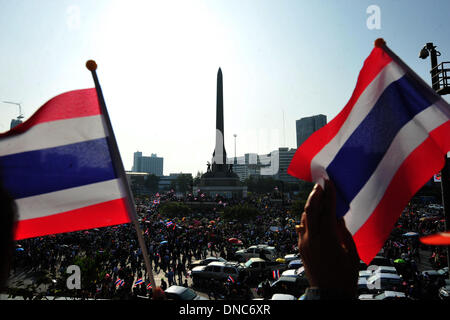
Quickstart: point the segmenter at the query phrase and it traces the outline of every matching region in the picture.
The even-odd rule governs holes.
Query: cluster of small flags
[[[168,227],[172,226],[173,231],[176,227],[176,224],[172,221],[170,221],[166,223],[166,227],[168,228]]]

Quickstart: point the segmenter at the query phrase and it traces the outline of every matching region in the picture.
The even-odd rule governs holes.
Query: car
[[[212,262],[227,262],[227,260],[221,257],[206,257],[208,258],[193,261],[189,266],[189,269],[191,269],[197,266],[200,266],[207,265]]]
[[[190,275],[194,284],[201,286],[205,284],[212,279],[216,279],[220,281],[226,281],[230,276],[235,282],[238,278],[240,273],[241,268],[238,263],[226,262],[211,262],[206,266],[202,266],[194,267],[191,271]]]
[[[299,253],[291,253],[293,254],[288,254],[284,256],[285,263],[289,264],[291,261],[300,259],[300,257]]]
[[[409,299],[406,295],[405,293],[396,291],[384,291],[384,292],[377,294],[363,294],[358,297],[359,300],[405,300]]]
[[[358,294],[369,294],[370,292],[370,291],[367,286],[367,278],[363,277],[359,277],[358,280]]]
[[[269,260],[274,261],[277,257],[275,247],[267,245],[253,245],[255,246],[251,246],[246,249],[236,251],[235,254],[236,259],[240,262],[244,262],[248,260],[250,258],[256,257],[257,258],[265,257],[265,260]]]
[[[448,285],[441,287],[439,290],[438,295],[441,300],[450,301],[450,285]]]
[[[301,267],[297,269],[289,269],[283,272],[282,272],[281,276],[294,277],[304,277],[305,275],[305,273],[304,266]]]
[[[359,278],[364,278],[366,279],[373,275],[373,272],[370,270],[363,270],[359,271]]]
[[[436,271],[441,274],[443,277],[448,278],[449,274],[449,267],[445,267]]]
[[[374,273],[373,275],[367,278],[367,287],[370,292],[379,293],[383,291],[396,291],[403,286],[402,284],[403,280],[402,277],[396,274],[388,273]]]
[[[286,268],[291,269],[297,269],[303,266],[302,260],[300,259],[295,259],[297,260],[293,260],[288,263],[288,267]]]
[[[382,256],[377,256],[373,258],[368,267],[369,269],[371,265],[380,266],[392,266],[391,260],[387,258]]]
[[[269,292],[265,294],[264,291],[264,282],[260,283],[257,288],[257,294],[261,296],[266,295],[272,295],[276,293],[290,294],[298,298],[304,293],[307,287],[309,287],[309,283],[306,277],[295,277],[281,276],[278,280],[271,282],[269,288]]]
[[[432,270],[425,270],[421,272],[421,274],[422,278],[427,280],[434,281],[441,279],[443,280],[448,277],[446,276],[445,272],[431,269]]]
[[[398,274],[397,269],[394,267],[389,266],[385,266],[381,265],[383,266],[377,266],[377,268],[373,269],[373,273],[385,273]],[[372,267],[374,267],[373,265]]]
[[[281,294],[277,293],[273,295],[270,300],[296,300],[298,299],[294,296],[289,294]]]
[[[286,268],[286,264],[282,263],[267,261],[260,258],[250,258],[244,263],[240,263],[240,272],[245,275],[252,279],[263,277],[266,277],[271,275],[273,271],[283,272]]]
[[[182,301],[199,300],[210,300],[206,298],[201,296],[200,296],[193,290],[192,289],[181,286],[176,285],[172,285],[164,291],[165,295],[168,300]]]

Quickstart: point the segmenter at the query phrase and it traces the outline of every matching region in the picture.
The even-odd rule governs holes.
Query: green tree
[[[183,192],[183,193],[191,189],[191,186],[193,182],[192,175],[190,174],[182,174],[182,173],[177,176],[176,181],[177,191],[179,192]]]
[[[160,177],[157,176],[153,174],[151,174],[146,177],[145,182],[144,184],[146,188],[148,188],[149,191],[154,193],[155,192],[159,191],[159,185]]]
[[[246,222],[254,220],[259,213],[258,209],[256,207],[246,204],[240,204],[234,206],[226,207],[223,212],[223,218],[226,220],[237,220],[241,222]]]
[[[164,202],[166,203],[162,203],[160,207],[160,211],[164,216],[172,218],[175,217],[183,217],[187,215],[191,212],[191,209],[186,205],[182,203],[178,202]]]

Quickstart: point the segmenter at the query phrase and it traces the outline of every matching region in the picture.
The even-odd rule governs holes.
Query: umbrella
[[[406,263],[406,261],[404,259],[400,258],[395,260],[394,259],[394,263]]]
[[[421,242],[428,245],[450,245],[450,231],[445,231],[447,232],[441,232],[422,237],[420,239]]]
[[[414,232],[408,232],[402,235],[405,237],[414,237],[419,235],[418,233]]]

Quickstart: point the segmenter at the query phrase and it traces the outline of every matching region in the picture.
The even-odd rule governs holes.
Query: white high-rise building
[[[158,156],[152,153],[150,157],[146,156],[142,156],[142,152],[137,151],[134,154],[133,164],[132,171],[137,172],[144,172],[156,175],[157,176],[163,176],[163,158]]]

